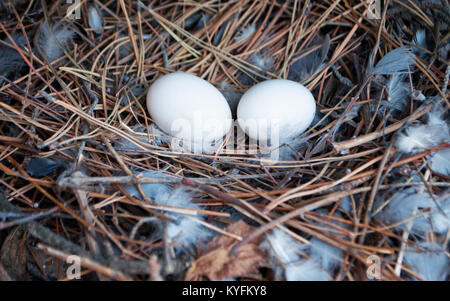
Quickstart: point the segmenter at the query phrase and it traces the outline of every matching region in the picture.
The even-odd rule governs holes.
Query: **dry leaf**
[[[186,280],[198,280],[201,276],[205,276],[214,281],[226,278],[244,276],[257,271],[257,269],[265,264],[266,260],[264,252],[259,249],[258,242],[255,242],[244,245],[238,249],[236,254],[229,253],[233,247],[238,241],[228,236],[223,235],[214,238],[206,247],[206,253],[193,262],[191,267],[186,274]],[[243,237],[249,234],[253,230],[250,226],[241,221],[232,224],[226,228],[226,232],[232,233],[239,236]]]

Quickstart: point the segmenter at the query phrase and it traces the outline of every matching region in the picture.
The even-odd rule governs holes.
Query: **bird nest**
[[[448,1],[391,0],[388,6],[367,5],[366,1],[140,1],[10,1],[0,4],[1,30],[0,53],[0,186],[0,279],[195,280],[334,280],[401,279],[446,280],[449,269],[448,246],[450,219],[449,175],[450,167],[449,130],[447,121],[449,66]],[[317,113],[308,130],[281,146],[278,161],[250,147],[233,152],[193,153],[175,148],[170,138],[155,125],[145,106],[146,93],[153,82],[164,74],[181,71],[197,75],[221,90],[234,112],[242,94],[258,82],[276,78],[293,80],[308,87],[316,99]]]

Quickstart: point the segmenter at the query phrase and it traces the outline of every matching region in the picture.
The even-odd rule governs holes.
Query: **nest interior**
[[[368,6],[365,1],[130,1],[10,1],[0,4],[0,96],[0,280],[70,280],[71,255],[78,257],[81,268],[79,278],[86,280],[369,280],[447,280],[448,272],[450,138],[447,120],[449,65],[449,1],[390,0],[373,2],[382,6]],[[300,82],[313,92],[317,107],[316,117],[307,131],[280,146],[280,161],[246,150],[234,153],[195,154],[174,149],[170,139],[154,123],[146,108],[146,93],[154,81],[164,75],[179,71],[194,74],[210,82],[224,94],[234,114],[241,95],[257,82],[277,78]],[[370,269],[375,261],[379,268]]]

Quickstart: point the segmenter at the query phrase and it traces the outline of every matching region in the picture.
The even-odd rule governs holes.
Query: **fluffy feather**
[[[240,30],[238,34],[234,39],[237,42],[244,40],[252,36],[256,29],[256,28],[255,24],[250,24]]]
[[[447,133],[443,132],[441,127],[437,126],[423,125],[418,126],[411,126],[407,128],[404,134],[400,134],[396,140],[395,145],[399,151],[406,153],[410,153],[419,152],[432,148],[438,145],[448,137]]]
[[[199,223],[180,214],[171,212],[164,213],[173,220],[168,224],[167,233],[172,242],[181,243],[185,245],[196,243],[199,240],[203,240],[209,237],[212,233],[207,229],[206,229]],[[150,201],[157,204],[182,208],[186,208],[199,209],[199,206],[192,202],[192,194],[183,188],[171,189],[168,185],[157,183],[146,183],[140,185]],[[158,171],[145,171],[140,174],[143,177],[157,177],[155,178],[168,177]],[[125,185],[125,188],[129,194],[139,198],[141,197],[137,189],[134,185]]]
[[[431,169],[435,172],[443,175],[450,176],[450,148],[444,148],[435,153],[431,155],[430,159]]]
[[[407,248],[404,257],[405,263],[409,265],[412,270],[425,280],[430,281],[445,281],[450,270],[449,263],[449,259],[440,245],[436,243],[422,242],[418,244],[419,251],[415,248]]]
[[[416,188],[410,188],[396,193],[383,210],[379,217],[387,224],[396,224],[401,222],[405,222],[395,227],[398,229],[407,229],[409,222],[405,221],[415,215],[429,212],[429,214],[414,218],[412,222],[411,232],[418,235],[423,235],[432,230],[438,234],[445,233],[450,227],[450,197],[442,200],[436,195],[431,196],[426,192],[417,192]]]
[[[297,265],[301,262],[301,255],[307,248],[308,246],[294,239],[288,234],[281,229],[275,228],[272,232],[266,235],[266,239],[260,245],[261,249],[266,250],[269,254],[269,265],[275,273],[275,280],[282,280],[284,276],[288,280],[288,275],[289,267]],[[292,268],[291,273],[294,273],[295,268]]]
[[[304,244],[296,240],[290,235],[284,231],[280,229],[276,228],[271,233],[267,235],[267,241],[269,244],[270,249],[277,258],[285,265],[292,264],[298,262],[301,258],[301,254],[307,249],[307,245]]]
[[[172,220],[168,226],[167,233],[169,238],[174,242],[186,244],[195,244],[198,240],[202,241],[211,236],[211,232],[199,223],[193,220],[176,213],[169,213],[167,214]],[[200,209],[197,205],[192,202],[192,194],[183,188],[178,188],[166,193],[165,193],[155,199],[156,203],[163,205],[185,208]]]
[[[389,100],[381,102],[381,107],[387,109],[395,110],[399,111],[403,110],[409,99],[410,93],[411,95],[409,85],[405,80],[404,82],[405,76],[404,74],[394,73],[391,77],[386,86],[389,97]],[[383,110],[379,110],[379,113],[384,113]]]
[[[269,71],[272,70],[273,66],[274,63],[273,58],[266,54],[259,52],[257,52],[250,57],[250,62],[255,66],[265,71]]]
[[[358,116],[359,110],[360,110],[362,106],[361,104],[356,104],[358,105],[353,105],[349,112],[345,115],[345,118],[351,117]],[[346,106],[347,107],[349,105],[350,101],[344,101],[343,103],[342,101],[342,106]]]
[[[75,34],[73,30],[69,28],[65,25],[60,23],[54,23],[49,26],[46,22],[41,22],[40,28],[37,40],[37,45],[41,50],[43,54],[50,63],[57,59],[61,57],[64,53],[63,49],[70,38],[73,38]]]
[[[450,49],[450,43],[446,42],[448,43],[446,43],[442,45],[438,48],[438,53],[440,57],[442,57],[443,60],[446,61],[448,60],[448,56]]]
[[[297,241],[284,231],[277,228],[272,231],[272,233],[267,235],[265,240],[261,246],[262,249],[268,250],[271,257],[270,264],[276,275],[276,279],[280,281],[283,270],[279,265],[280,261],[284,267],[284,275],[286,280],[291,281],[327,281],[331,280],[330,271],[336,267],[341,260],[342,252],[327,244],[314,239],[307,245]],[[303,259],[301,254],[310,251],[310,259]]]
[[[201,12],[198,12],[188,18],[184,20],[184,28],[188,28],[187,29],[191,27],[197,23],[199,23],[198,22],[202,16]]]
[[[399,134],[395,143],[395,145],[399,151],[406,153],[411,153],[423,151],[438,146],[441,142],[450,140],[449,133],[449,128],[447,122],[442,117],[444,110],[440,106],[436,106],[429,112],[427,123],[419,126],[409,126],[404,133]]]
[[[445,121],[443,117],[447,111],[448,110],[439,104],[436,105],[434,105],[432,109],[428,112],[427,117],[428,118],[427,122],[429,125],[442,127],[442,130],[449,134],[449,130],[447,122]]]
[[[206,154],[212,154],[216,153],[216,152],[223,141],[223,137],[219,138],[215,141],[199,141],[183,140],[179,138],[175,137],[171,137],[170,142],[170,146],[172,151],[185,153]]]
[[[335,64],[332,64],[331,67],[333,71],[334,74],[339,81],[346,86],[351,88],[352,87],[354,86],[353,82],[348,78],[341,74],[341,73],[338,69]]]
[[[103,24],[102,17],[99,12],[98,8],[94,5],[89,5],[88,10],[88,20],[90,28],[93,29],[96,34],[101,34],[103,31]]]
[[[320,220],[319,221],[315,220],[311,220],[312,223],[320,227],[322,232],[334,236],[345,236],[344,232],[348,229],[349,225],[340,221],[344,218],[342,216],[339,212],[335,211],[332,216],[333,218],[329,218],[329,214],[328,210],[324,209],[318,209],[318,210],[313,211],[321,216],[319,216]]]
[[[300,262],[286,267],[286,280],[291,281],[328,281],[332,280],[329,274],[325,270],[321,269],[318,264],[311,260],[305,260]]]
[[[149,127],[149,133],[153,136],[154,142],[157,146],[166,145],[171,141],[171,137],[167,135],[155,124],[150,124]]]
[[[450,197],[448,193],[448,192],[441,197],[437,197],[438,201],[438,203],[439,209],[435,204],[435,207],[431,210],[435,210],[433,211],[432,220],[433,230],[437,233],[443,233],[447,232],[450,228]]]
[[[259,52],[255,53],[248,58],[248,62],[254,66],[250,66],[251,71],[250,76],[246,73],[241,73],[238,78],[242,85],[246,86],[254,84],[254,79],[260,82],[265,79],[258,74],[269,72],[273,72],[274,62],[273,58],[269,54],[264,51]]]
[[[213,15],[206,13],[202,13],[201,17],[198,22],[196,26],[197,29],[202,29],[212,17]]]

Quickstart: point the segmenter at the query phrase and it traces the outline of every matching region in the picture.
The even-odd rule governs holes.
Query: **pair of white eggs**
[[[163,76],[153,83],[147,95],[147,105],[150,115],[157,125],[166,133],[172,136],[201,145],[211,144],[220,140],[229,132],[233,124],[232,114],[227,101],[221,92],[210,83],[196,76],[187,73],[177,72]],[[306,130],[314,118],[316,107],[314,97],[308,89],[299,83],[288,80],[275,79],[262,82],[252,87],[241,97],[237,110],[237,118],[240,128],[251,138],[258,141],[267,141],[274,137],[282,141],[299,134]]]

